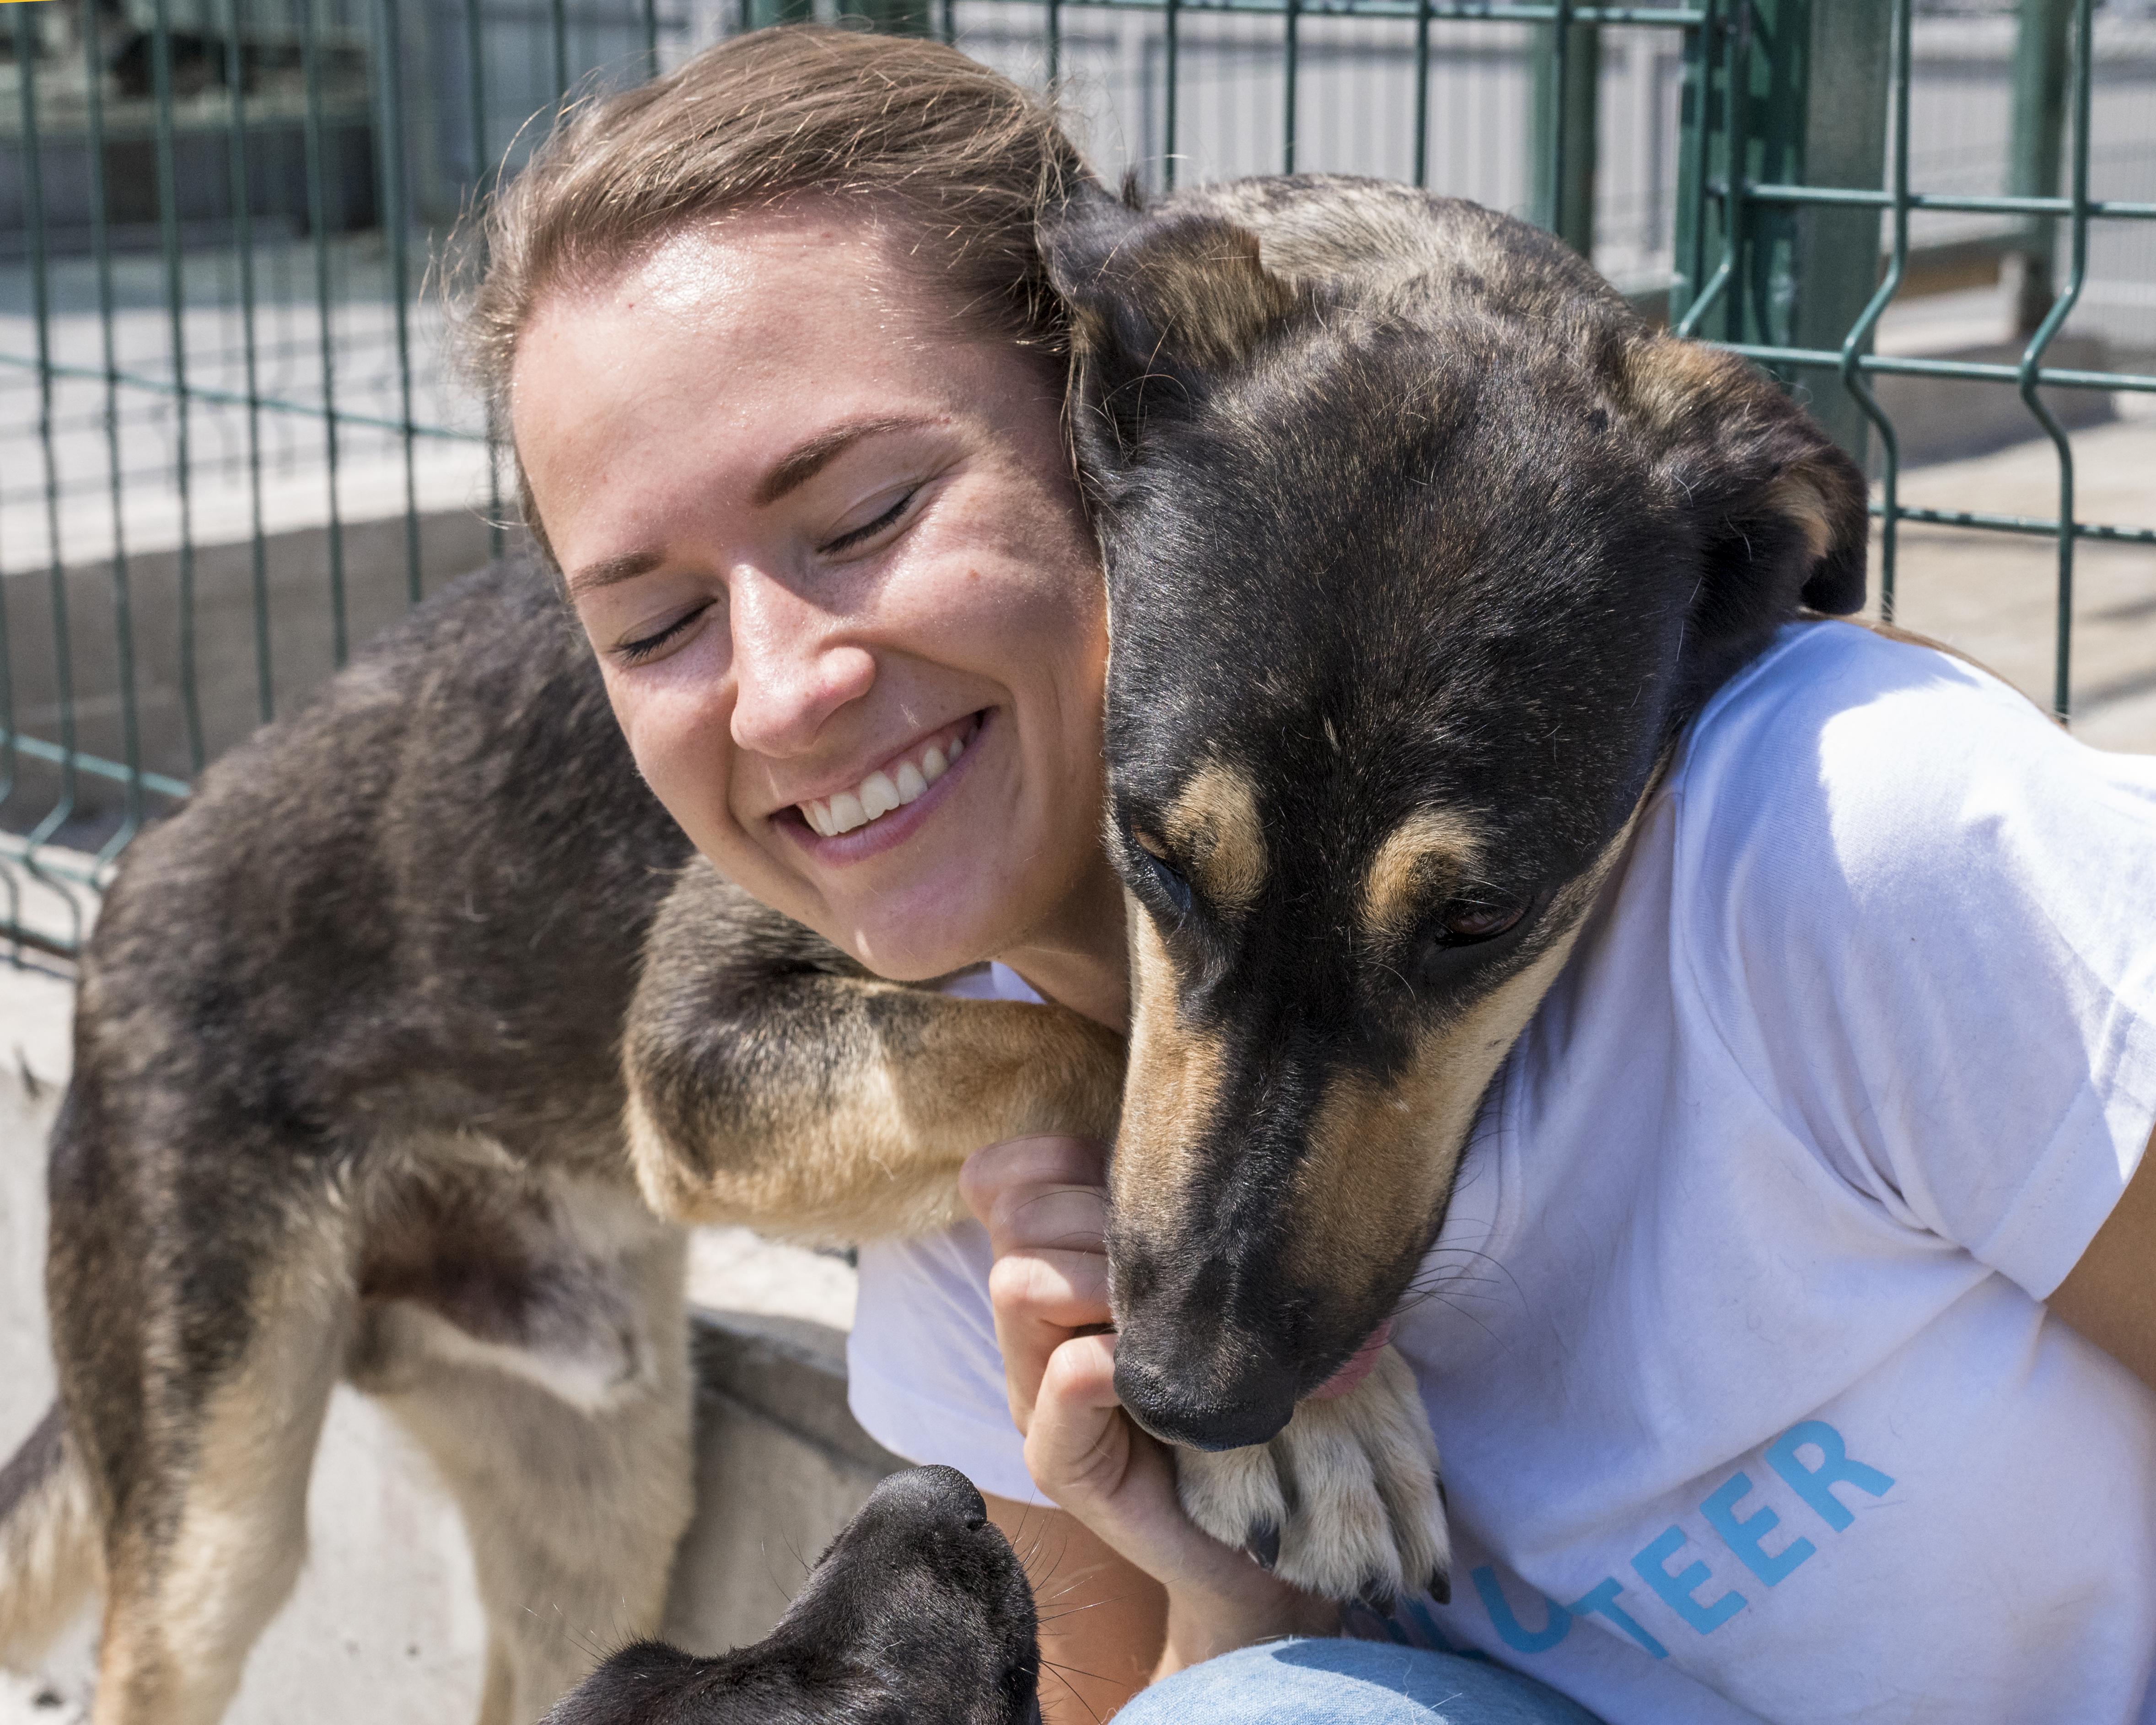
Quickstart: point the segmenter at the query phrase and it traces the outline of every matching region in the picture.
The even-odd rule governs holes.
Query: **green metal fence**
[[[70,952],[116,855],[222,750],[309,691],[374,629],[444,580],[500,550],[508,533],[500,449],[443,362],[444,311],[426,290],[452,222],[516,167],[556,103],[577,87],[637,79],[739,28],[833,12],[829,0],[31,0],[1,8],[0,257],[0,937]],[[2051,362],[2092,279],[2092,238],[2156,218],[2156,30],[2089,0],[2031,0],[1974,28],[2012,31],[2010,144],[2001,189],[1933,188],[1910,142],[1922,32],[1958,28],[1908,0],[1700,0],[1687,5],[1584,5],[1565,0],[843,0],[875,28],[932,31],[1020,75],[1060,84],[1092,119],[1096,153],[1163,187],[1214,172],[1328,167],[1383,172],[1517,208],[1562,233],[1683,334],[1728,344],[1784,376],[1879,475],[1881,610],[1892,615],[1903,524],[2051,538],[2056,548],[2054,705],[2071,707],[2076,548],[2087,540],[2156,547],[2151,526],[2076,519],[2073,400],[2156,393],[2156,358],[2123,371]],[[1882,380],[1938,378],[2014,394],[2056,455],[2056,511],[2025,515],[1907,504],[1901,438]],[[1986,361],[1874,352],[1888,309],[1928,285],[2006,267],[2024,329],[2011,353]],[[2142,111],[2097,74],[2114,61],[2148,112],[2123,168],[2102,152],[2104,127]],[[2156,244],[2104,278],[2156,282]],[[2091,189],[2098,171],[2134,180],[2128,197]]]

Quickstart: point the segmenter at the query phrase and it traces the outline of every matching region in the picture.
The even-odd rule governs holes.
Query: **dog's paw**
[[[1185,1510],[1200,1527],[1224,1543],[1245,1548],[1296,1588],[1343,1603],[1358,1599],[1387,1612],[1400,1595],[1429,1590],[1449,1599],[1450,1543],[1438,1481],[1439,1456],[1411,1370],[1389,1345],[1360,1384],[1337,1398],[1301,1402],[1287,1426],[1266,1445],[1214,1453],[1178,1450],[1178,1491]]]

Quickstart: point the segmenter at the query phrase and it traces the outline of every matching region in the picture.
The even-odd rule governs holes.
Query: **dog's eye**
[[[1163,860],[1147,854],[1147,861],[1156,881],[1178,915],[1188,915],[1192,906],[1192,890],[1187,879],[1172,865]]]
[[[1190,885],[1186,877],[1162,855],[1157,841],[1143,833],[1133,833],[1133,839],[1145,861],[1156,886],[1179,916],[1188,915],[1194,901]]]
[[[1508,932],[1519,923],[1527,911],[1524,904],[1461,900],[1448,905],[1438,918],[1442,940],[1447,945],[1466,946],[1488,942]]]

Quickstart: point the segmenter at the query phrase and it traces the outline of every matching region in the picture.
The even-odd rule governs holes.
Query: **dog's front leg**
[[[1125,1050],[1120,1037],[1060,1008],[968,999],[879,978],[818,936],[759,905],[700,862],[685,870],[645,940],[643,969],[624,1034],[628,1138],[644,1197],[661,1214],[681,1222],[742,1224],[792,1238],[844,1241],[928,1231],[963,1217],[956,1174],[973,1151],[1002,1139],[1051,1131],[1111,1141],[1119,1113]]]
[[[1226,1543],[1245,1548],[1297,1588],[1342,1603],[1359,1599],[1387,1611],[1399,1596],[1430,1589],[1441,1599],[1449,1597],[1450,1542],[1438,1484],[1439,1455],[1411,1370],[1395,1349],[1387,1345],[1363,1382],[1335,1399],[1304,1400],[1285,1428],[1267,1444],[1218,1452],[1177,1450],[1178,1489],[1184,1507],[1199,1526]]]

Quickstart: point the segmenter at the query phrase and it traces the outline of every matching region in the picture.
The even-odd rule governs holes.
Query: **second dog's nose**
[[[971,1532],[986,1525],[987,1515],[983,1497],[964,1474],[944,1466],[924,1466],[891,1476],[879,1486],[875,1495],[891,1507],[900,1507],[936,1521],[956,1522]]]

